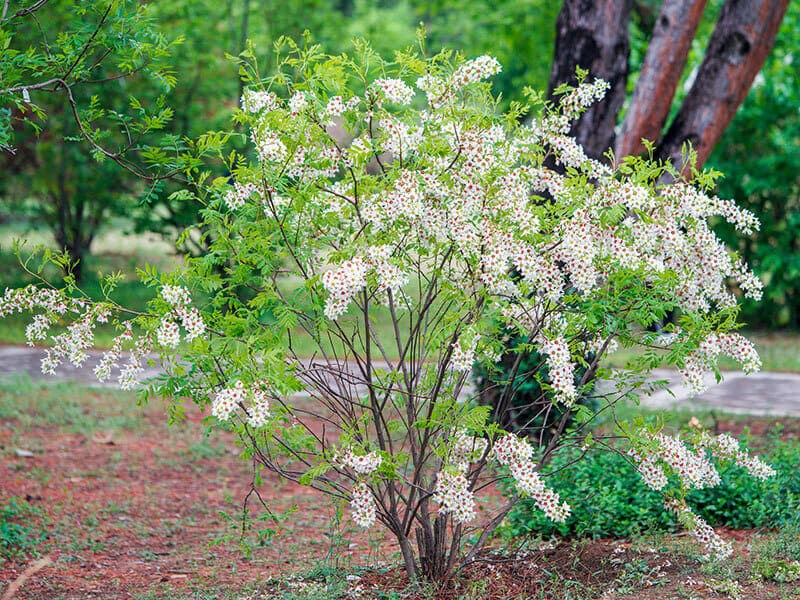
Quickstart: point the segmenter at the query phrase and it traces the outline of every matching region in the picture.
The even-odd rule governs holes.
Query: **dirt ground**
[[[666,547],[661,541],[632,543],[607,540],[557,544],[545,549],[533,548],[516,557],[487,554],[442,590],[429,590],[427,596],[406,594],[407,582],[401,570],[393,567],[394,547],[379,534],[356,532],[347,517],[338,522],[336,506],[312,490],[266,475],[260,489],[275,518],[257,519],[267,514],[251,496],[255,529],[241,539],[241,507],[252,480],[251,466],[241,460],[232,435],[215,431],[208,436],[201,412],[187,407],[188,421],[168,427],[163,406],[152,404],[139,409],[131,395],[28,383],[20,388],[0,388],[0,506],[14,499],[31,508],[23,524],[45,536],[27,555],[0,562],[0,599],[11,584],[22,582],[14,598],[320,598],[344,596],[325,591],[330,572],[359,572],[345,587],[350,597],[525,598],[731,598],[728,587],[738,580],[742,598],[800,598],[800,592],[791,584],[766,583],[749,578],[748,557],[754,532],[725,532],[726,537],[736,540],[737,560],[721,571],[708,571],[688,552],[679,551],[686,538],[672,536]],[[29,567],[44,556],[51,562],[33,574]],[[290,573],[304,573],[304,577],[286,578]],[[750,429],[763,427],[755,420]]]
[[[241,459],[232,435],[214,430],[208,437],[200,410],[189,406],[187,421],[169,428],[163,406],[136,407],[131,395],[124,397],[130,417],[114,419],[121,407],[112,404],[115,393],[86,392],[81,400],[86,414],[86,423],[75,417],[65,425],[43,423],[43,417],[0,422],[0,503],[15,497],[42,512],[33,519],[35,527],[48,535],[37,549],[39,555],[49,557],[53,564],[29,579],[18,594],[18,598],[159,598],[172,591],[242,589],[284,572],[306,571],[323,561],[340,564],[376,562],[379,537],[371,539],[350,530],[350,522],[336,525],[336,509],[326,498],[305,488],[264,473],[260,489],[276,519],[257,520],[266,513],[253,495],[250,504],[256,528],[263,532],[260,539],[255,530],[241,540],[241,509],[252,479],[252,467]],[[29,564],[29,559],[0,563],[0,590],[19,576]],[[84,432],[74,432],[76,427],[101,425]],[[108,423],[122,425],[114,429],[102,428]],[[34,390],[43,398],[49,392]]]

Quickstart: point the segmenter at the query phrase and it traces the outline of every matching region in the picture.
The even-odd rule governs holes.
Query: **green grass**
[[[796,373],[800,372],[800,332],[773,332],[751,331],[743,330],[742,334],[754,343],[763,362],[763,371],[788,372]],[[607,363],[611,366],[621,368],[636,356],[636,348],[622,348],[607,358]],[[719,362],[721,370],[739,370],[740,366],[734,361],[723,356]]]
[[[20,498],[10,497],[0,505],[0,565],[7,560],[19,559],[37,554],[38,548],[47,535],[40,527],[38,522],[43,519],[42,511]]]
[[[116,430],[136,430],[143,425],[143,416],[136,406],[136,394],[116,390],[112,393],[98,388],[89,388],[76,383],[62,382],[33,381],[26,375],[0,378],[0,420],[9,423],[15,422],[17,426],[27,429],[38,424],[56,425],[69,432],[91,436],[93,431]]]

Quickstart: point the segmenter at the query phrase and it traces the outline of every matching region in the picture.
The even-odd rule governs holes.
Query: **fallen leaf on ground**
[[[103,445],[114,445],[113,435],[114,433],[111,429],[103,432],[95,432],[92,437],[92,442]]]

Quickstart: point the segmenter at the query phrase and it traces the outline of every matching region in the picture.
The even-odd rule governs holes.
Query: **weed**
[[[26,502],[15,497],[11,497],[4,505],[0,506],[0,561],[26,557],[37,554],[37,546],[48,537],[43,533],[30,523],[43,519],[43,515],[40,509],[32,506]]]

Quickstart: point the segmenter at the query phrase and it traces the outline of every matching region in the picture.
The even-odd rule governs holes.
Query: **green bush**
[[[597,537],[624,537],[655,530],[672,530],[676,528],[674,517],[663,509],[663,496],[645,486],[636,470],[620,455],[610,452],[590,452],[584,460],[569,465],[576,457],[576,450],[560,453],[545,471],[549,486],[558,491],[573,508],[573,512],[565,523],[556,524],[546,518],[530,499],[522,502],[509,514],[504,531],[505,535],[552,534]],[[796,470],[800,459],[800,443],[797,439],[783,441],[772,435],[768,449],[762,452],[764,459],[778,471],[777,476],[763,482],[748,476],[744,470],[734,466],[720,467],[721,485],[710,490],[693,490],[688,497],[688,502],[700,516],[713,526],[723,525],[739,529],[800,525],[800,471]]]

